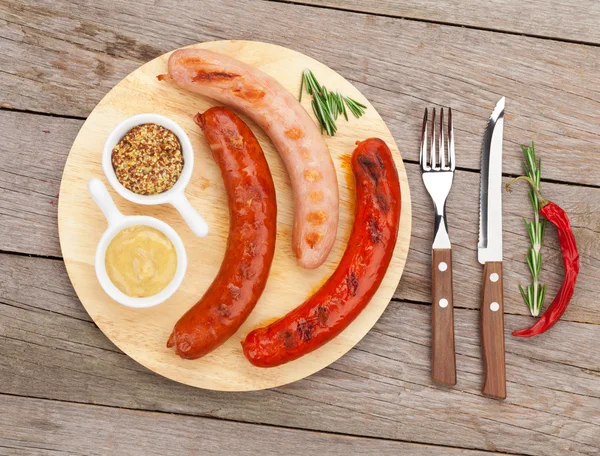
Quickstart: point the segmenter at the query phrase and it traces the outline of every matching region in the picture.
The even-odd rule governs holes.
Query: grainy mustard
[[[112,164],[117,178],[121,184],[134,193],[142,195],[152,195],[162,193],[170,189],[177,181],[181,175],[184,163],[181,145],[176,135],[169,130],[157,124],[150,123],[137,126],[131,129],[112,150]]]

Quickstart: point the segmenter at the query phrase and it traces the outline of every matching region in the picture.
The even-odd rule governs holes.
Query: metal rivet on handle
[[[497,302],[492,302],[490,305],[490,310],[494,312],[498,311],[500,307],[499,303]]]
[[[439,306],[442,308],[446,308],[448,305],[448,300],[444,298],[443,298],[439,300]]]
[[[496,273],[492,273],[490,276],[490,281],[495,283],[496,282],[499,280],[499,275]]]
[[[447,263],[446,263],[442,261],[442,262],[439,263],[438,268],[441,272],[442,272],[446,271],[448,267]]]

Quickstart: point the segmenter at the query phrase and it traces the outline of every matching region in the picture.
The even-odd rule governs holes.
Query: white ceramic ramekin
[[[109,134],[104,145],[102,155],[102,165],[104,173],[110,184],[120,196],[134,203],[145,205],[172,204],[180,213],[192,231],[199,237],[205,237],[208,233],[208,227],[205,221],[193,207],[185,196],[185,188],[190,180],[194,164],[194,152],[188,136],[178,124],[169,118],[156,114],[147,113],[133,116],[121,121]],[[133,127],[149,123],[155,123],[173,132],[178,138],[181,145],[184,163],[181,175],[172,188],[165,192],[154,195],[139,195],[124,187],[117,179],[112,163],[112,151],[114,147]]]
[[[145,216],[125,216],[117,209],[104,184],[99,179],[95,178],[88,182],[88,189],[94,201],[102,211],[108,222],[108,227],[98,243],[95,255],[95,269],[98,281],[104,290],[112,299],[125,306],[136,308],[146,308],[160,304],[172,296],[182,283],[187,267],[187,257],[183,242],[175,230],[165,223],[153,217]],[[144,225],[157,229],[167,236],[174,245],[177,256],[177,265],[175,275],[169,284],[157,294],[149,297],[137,298],[128,296],[117,288],[108,277],[105,265],[105,257],[107,248],[113,238],[123,229],[135,225]]]

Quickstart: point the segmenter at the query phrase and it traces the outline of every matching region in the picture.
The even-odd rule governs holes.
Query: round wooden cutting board
[[[297,265],[291,247],[293,204],[289,179],[281,160],[269,139],[256,125],[245,118],[262,145],[272,173],[277,191],[278,221],[276,252],[266,289],[255,309],[240,330],[217,350],[198,360],[183,360],[165,345],[175,322],[201,297],[216,275],[224,254],[228,233],[228,206],[220,172],[212,157],[201,132],[192,119],[195,114],[215,105],[214,101],[177,88],[172,82],[159,82],[156,76],[167,72],[168,53],[138,68],[112,89],[95,108],[81,129],[71,149],[64,171],[60,190],[59,211],[59,232],[62,251],[68,273],[78,297],[95,323],[117,347],[148,369],[176,381],[202,388],[227,391],[249,391],[279,386],[304,378],[329,365],[351,349],[372,327],[386,308],[399,282],[408,252],[411,228],[411,206],[406,172],[396,145],[387,127],[371,104],[344,78],[318,61],[291,50],[266,43],[243,41],[217,41],[193,46],[213,50],[241,60],[271,75],[294,94],[298,93],[302,70],[311,68],[318,79],[329,88],[338,89],[368,106],[363,118],[338,121],[339,130],[335,137],[325,137],[337,170],[340,194],[340,223],[334,247],[326,263],[316,270],[304,270]],[[117,304],[104,293],[96,279],[93,263],[96,246],[107,225],[104,217],[87,192],[87,182],[96,176],[108,184],[101,169],[101,152],[104,141],[111,129],[126,117],[147,112],[159,113],[174,120],[188,133],[195,151],[195,169],[186,193],[192,204],[205,218],[211,230],[207,238],[197,238],[172,206],[139,206],[126,201],[109,188],[117,206],[125,215],[150,215],[167,222],[181,235],[188,253],[188,270],[182,285],[173,297],[161,305],[147,309],[132,309]],[[347,161],[357,142],[370,137],[382,137],[393,151],[401,182],[402,208],[400,231],[393,258],[384,281],[369,305],[345,331],[328,344],[300,359],[275,368],[262,369],[252,366],[243,355],[240,342],[250,329],[284,314],[304,301],[332,274],[343,253],[352,227],[354,206],[354,181]],[[310,97],[304,95],[302,103],[311,114]]]

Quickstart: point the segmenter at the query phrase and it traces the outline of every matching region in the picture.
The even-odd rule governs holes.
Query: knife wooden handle
[[[481,310],[481,332],[484,369],[484,382],[482,391],[484,395],[500,399],[506,399],[505,349],[504,342],[503,284],[502,271],[502,262],[488,262],[484,265],[483,288],[483,296]]]
[[[438,384],[456,385],[456,370],[454,336],[453,303],[452,258],[452,249],[432,249],[432,256],[432,380]]]

